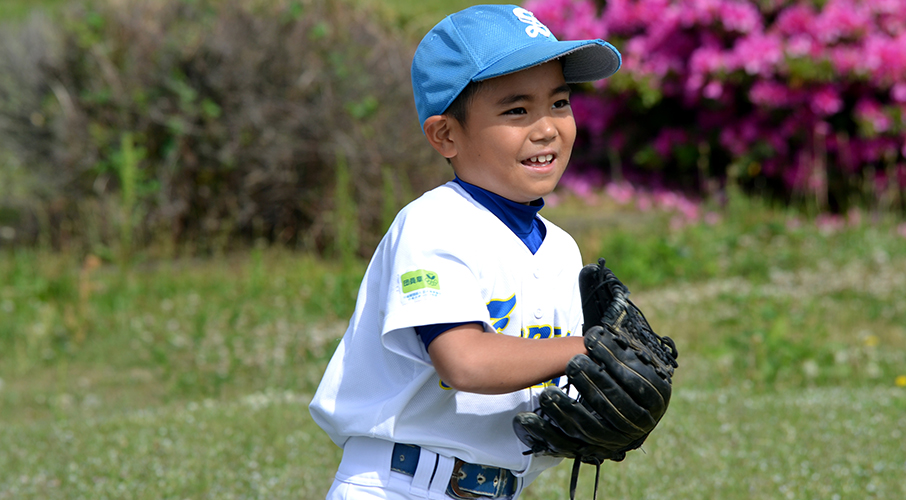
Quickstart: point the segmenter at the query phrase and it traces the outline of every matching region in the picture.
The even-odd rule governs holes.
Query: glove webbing
[[[602,325],[610,324],[617,325],[644,343],[662,362],[675,368],[679,366],[677,362],[678,353],[674,341],[668,337],[661,337],[654,333],[640,309],[628,298],[629,291],[610,269],[604,266],[604,259],[599,259],[599,271],[601,275],[597,283],[587,296],[586,302],[599,295],[598,291],[603,288],[611,295],[612,299],[609,306],[601,312],[600,321]],[[635,314],[627,314],[630,308]],[[585,325],[587,329],[595,325]],[[582,310],[586,309],[585,303]]]
[[[632,301],[627,299],[627,302],[638,315],[637,318],[629,314],[629,320],[630,329],[634,330],[635,336],[641,340],[646,346],[666,364],[673,366],[675,368],[679,366],[676,360],[678,354],[674,341],[670,337],[664,336],[659,336],[652,331],[643,313],[635,305]],[[645,324],[640,324],[639,319]]]

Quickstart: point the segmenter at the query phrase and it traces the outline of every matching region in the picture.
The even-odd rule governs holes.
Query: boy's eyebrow
[[[532,96],[528,94],[511,94],[502,98],[497,102],[498,106],[505,107],[519,102],[532,100]],[[571,94],[571,87],[565,83],[553,89],[550,93],[551,97],[562,93]]]
[[[551,96],[553,96],[562,93],[571,94],[571,88],[569,84],[565,83],[556,88],[551,92]]]

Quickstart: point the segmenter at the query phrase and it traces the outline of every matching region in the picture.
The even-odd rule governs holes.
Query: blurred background
[[[340,453],[310,420],[305,406],[347,321],[366,262],[397,211],[424,191],[452,178],[452,171],[422,138],[412,100],[408,66],[420,37],[445,15],[479,2],[440,0],[0,0],[0,498],[293,498],[324,495]],[[588,263],[603,255],[659,331],[676,339],[681,353],[674,407],[641,453],[602,469],[602,486],[613,498],[748,498],[904,498],[906,453],[900,445],[906,420],[906,0],[532,0],[523,3],[561,39],[604,38],[622,51],[624,67],[607,81],[575,87],[572,102],[580,133],[569,170],[541,214],[574,234]],[[528,498],[562,498],[569,471],[560,467],[527,492]]]

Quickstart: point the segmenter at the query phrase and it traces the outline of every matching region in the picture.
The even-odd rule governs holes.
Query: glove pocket
[[[671,378],[663,376],[664,370],[659,370],[651,355],[642,350],[636,350],[610,332],[602,328],[590,330],[585,342],[591,358],[605,371],[627,392],[634,402],[648,410],[659,419],[665,412],[672,393]]]
[[[566,375],[581,397],[583,403],[620,432],[635,439],[651,431],[656,426],[657,420],[648,409],[637,402],[632,391],[636,386],[625,387],[600,365],[586,355],[577,355],[571,359],[566,368]]]

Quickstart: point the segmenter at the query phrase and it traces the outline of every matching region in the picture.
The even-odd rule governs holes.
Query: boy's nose
[[[549,141],[557,137],[559,133],[557,129],[556,124],[552,117],[544,116],[537,120],[533,129],[531,139],[536,142]]]

